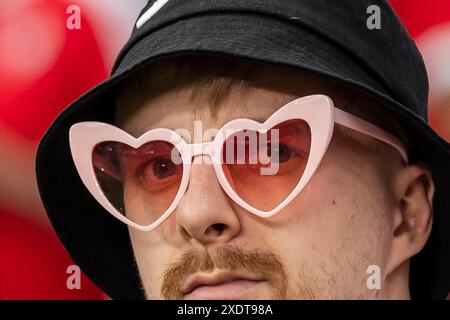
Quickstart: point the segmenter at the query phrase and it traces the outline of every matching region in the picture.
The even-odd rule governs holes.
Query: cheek
[[[152,193],[146,190],[135,181],[130,179],[125,181],[124,188],[124,200],[126,217],[132,221],[140,225],[149,225],[155,222],[167,210],[174,199],[179,189],[179,185],[168,186],[163,192]]]
[[[367,268],[371,265],[378,265],[382,270],[389,250],[390,237],[389,230],[389,210],[386,199],[379,184],[366,182],[374,180],[370,173],[354,172],[348,171],[340,167],[339,169],[323,167],[319,169],[302,192],[294,201],[275,217],[273,222],[276,227],[272,228],[270,240],[281,254],[289,273],[297,279],[315,279],[312,285],[331,290],[319,290],[326,297],[335,296],[360,296],[366,293]]]
[[[164,271],[168,264],[174,261],[175,257],[171,255],[172,249],[164,244],[157,232],[143,232],[136,230],[129,229],[130,237],[137,265],[143,286],[147,295],[147,299],[160,299],[160,292]]]

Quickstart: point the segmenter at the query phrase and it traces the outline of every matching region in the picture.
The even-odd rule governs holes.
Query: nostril
[[[207,235],[220,236],[226,229],[227,227],[228,226],[222,223],[215,223],[217,224],[212,224],[212,225],[208,227],[205,233]]]

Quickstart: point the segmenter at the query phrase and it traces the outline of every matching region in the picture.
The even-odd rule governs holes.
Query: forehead
[[[173,129],[183,128],[190,130],[195,120],[202,121],[203,129],[219,128],[228,121],[242,117],[263,121],[279,108],[290,101],[302,96],[313,94],[326,94],[339,101],[343,100],[343,92],[339,92],[332,83],[320,77],[286,67],[281,67],[264,64],[253,64],[217,59],[203,61],[182,59],[153,65],[126,84],[119,94],[116,104],[116,124],[132,134],[137,136],[153,128],[162,127]]]
[[[160,127],[172,129],[173,130],[181,128],[191,130],[195,121],[201,121],[204,129],[219,128],[229,121],[239,118],[250,118],[261,122],[266,119],[277,109],[295,98],[291,95],[268,91],[257,88],[249,88],[245,93],[234,91],[232,92],[216,106],[211,106],[206,95],[202,94],[198,95],[195,99],[191,99],[191,91],[186,88],[177,90],[177,92],[168,92],[160,95],[150,100],[144,101],[131,112],[127,112],[127,116],[117,121],[120,127],[133,135],[138,136],[151,129]]]

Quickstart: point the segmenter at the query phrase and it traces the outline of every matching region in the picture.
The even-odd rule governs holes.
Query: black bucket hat
[[[37,156],[37,179],[41,197],[56,233],[73,259],[92,280],[113,299],[140,299],[144,297],[134,259],[127,226],[111,216],[96,201],[84,186],[75,168],[69,149],[69,128],[75,123],[82,121],[112,122],[114,100],[117,87],[140,69],[158,59],[171,55],[216,55],[300,68],[328,77],[365,92],[376,98],[383,109],[398,120],[411,143],[409,158],[424,161],[431,168],[436,187],[434,202],[434,222],[431,236],[424,249],[411,260],[410,285],[412,298],[444,299],[450,289],[450,146],[428,126],[427,113],[428,84],[426,72],[421,55],[387,1],[375,0],[245,0],[170,0],[147,21],[142,17],[140,29],[135,27],[130,39],[117,58],[110,78],[94,88],[67,107],[55,120],[41,141]],[[372,5],[379,6],[381,29],[368,29],[367,24],[367,8]],[[162,2],[149,1],[140,16],[159,8]]]

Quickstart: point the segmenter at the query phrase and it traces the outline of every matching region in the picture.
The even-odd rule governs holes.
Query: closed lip
[[[197,288],[201,286],[215,286],[235,281],[242,280],[252,281],[257,282],[266,280],[263,277],[242,272],[236,272],[219,270],[211,273],[198,273],[188,277],[183,287],[183,294],[186,295],[192,292]]]

